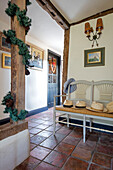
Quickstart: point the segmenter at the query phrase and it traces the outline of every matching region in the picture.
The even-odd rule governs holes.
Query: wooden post
[[[23,65],[22,60],[22,55],[21,57],[18,53],[19,50],[17,45],[12,45],[11,50],[11,93],[14,98],[14,107],[18,109],[18,113],[19,113],[21,109],[25,109],[25,65]],[[16,37],[20,39],[25,42],[25,28],[21,26],[20,25],[17,19],[17,16],[13,16],[15,17],[11,19],[11,29],[16,31]],[[25,9],[26,4],[26,0],[11,0],[11,3],[14,3],[18,5],[21,10]]]
[[[68,64],[68,60],[69,50],[69,41],[70,33],[70,29],[66,29],[65,31],[64,38],[64,46],[63,61],[63,69],[62,84],[62,94],[65,94],[63,93],[64,85],[64,84],[67,80]],[[62,102],[64,102],[65,98],[64,96],[62,99]]]

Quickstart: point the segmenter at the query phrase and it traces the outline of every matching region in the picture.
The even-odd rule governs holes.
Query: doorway
[[[60,94],[60,70],[61,60],[61,56],[49,50],[48,51],[48,108],[55,106],[54,105],[54,96],[55,96]],[[56,100],[56,104],[59,105],[60,103],[60,98],[57,98]]]

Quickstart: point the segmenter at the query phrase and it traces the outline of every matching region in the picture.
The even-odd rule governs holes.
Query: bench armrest
[[[58,96],[54,96],[54,108],[56,105],[56,98],[59,97],[67,97],[69,95],[56,95]]]

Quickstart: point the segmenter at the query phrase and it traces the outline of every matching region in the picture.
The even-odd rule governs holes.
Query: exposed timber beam
[[[63,93],[64,85],[64,84],[67,80],[68,66],[68,62],[69,48],[69,43],[70,33],[70,29],[66,30],[65,29],[64,40],[64,46],[63,61],[63,68],[62,83],[62,94],[65,94]],[[63,97],[62,101],[64,101],[65,97]]]
[[[85,22],[89,20],[98,18],[109,14],[113,13],[113,8],[110,8],[110,9],[103,11],[89,17],[83,19],[77,22],[75,22],[69,25],[71,26],[79,24],[83,22]]]
[[[21,55],[19,55],[19,49],[17,45],[11,45],[11,93],[14,99],[14,107],[18,109],[18,113],[20,113],[20,110],[25,109],[25,65],[23,65],[22,61],[23,59]],[[17,16],[13,16],[15,17],[11,19],[11,29],[16,31],[16,37],[20,39],[25,42],[25,28],[20,25],[18,19],[17,21]],[[21,0],[23,1],[17,0],[11,0],[11,3],[16,3],[14,4],[18,5],[21,10],[25,9],[26,5],[26,0]]]
[[[70,24],[68,22],[63,16],[56,8],[50,1],[51,0],[36,0],[39,5],[46,11],[47,11],[52,18],[64,29],[68,29],[70,26]]]

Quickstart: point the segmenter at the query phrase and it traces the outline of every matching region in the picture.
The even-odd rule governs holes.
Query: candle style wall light
[[[85,23],[85,33],[87,36],[86,37],[91,41],[93,41],[92,46],[93,47],[94,46],[94,42],[96,42],[97,47],[98,45],[97,39],[99,39],[101,34],[103,33],[101,32],[103,28],[103,23],[102,18],[98,18],[100,19],[97,19],[96,29],[95,34],[92,26],[91,28],[89,22]]]

